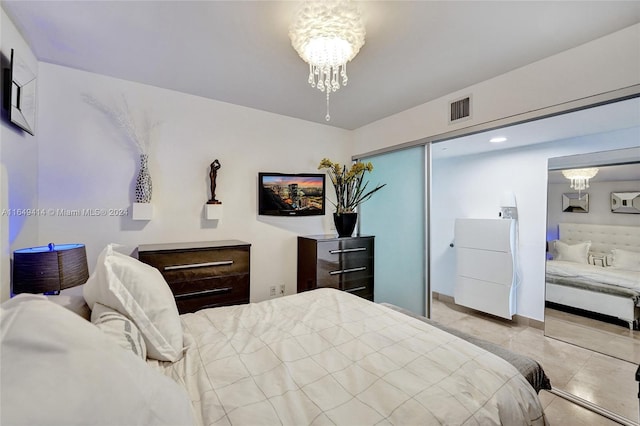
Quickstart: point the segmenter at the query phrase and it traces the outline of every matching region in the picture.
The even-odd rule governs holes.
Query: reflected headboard
[[[612,249],[617,248],[635,252],[640,252],[640,226],[630,226],[608,225],[591,224],[559,223],[559,239],[569,244],[575,244],[586,241],[591,241],[590,253],[600,255],[604,255],[611,254]]]

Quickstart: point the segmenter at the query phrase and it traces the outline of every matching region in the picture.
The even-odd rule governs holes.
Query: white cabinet
[[[515,314],[516,306],[516,221],[512,219],[456,219],[455,226],[456,270],[456,282],[454,294],[455,303],[484,312],[509,319]]]

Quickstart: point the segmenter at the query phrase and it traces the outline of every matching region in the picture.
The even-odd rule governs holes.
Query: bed
[[[320,289],[252,304],[206,309],[190,314],[178,315],[171,294],[155,269],[106,248],[82,292],[91,312],[91,322],[40,295],[20,295],[2,305],[2,383],[0,423],[4,424],[195,424],[200,425],[319,424],[483,424],[538,425],[547,424],[535,388],[510,362],[425,320],[335,289]]]
[[[637,329],[640,322],[640,227],[590,224],[559,223],[559,239],[550,243],[551,258],[546,265],[546,301],[556,304],[617,318],[628,323],[630,329]]]

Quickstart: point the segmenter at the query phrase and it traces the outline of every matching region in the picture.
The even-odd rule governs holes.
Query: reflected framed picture
[[[8,112],[10,121],[33,136],[35,132],[36,108],[36,75],[22,59],[11,48],[11,57],[10,68],[6,70],[5,74],[4,89],[5,96],[4,105]]]
[[[610,200],[611,200],[611,211],[614,213],[623,213],[640,214],[640,192],[612,192]]]
[[[563,193],[562,196],[562,212],[584,213],[588,213],[589,209],[589,193]]]

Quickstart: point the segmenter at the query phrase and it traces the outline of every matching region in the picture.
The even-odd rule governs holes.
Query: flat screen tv
[[[258,206],[260,215],[283,216],[302,216],[325,215],[325,174],[296,174],[274,173],[259,173],[258,184]]]

